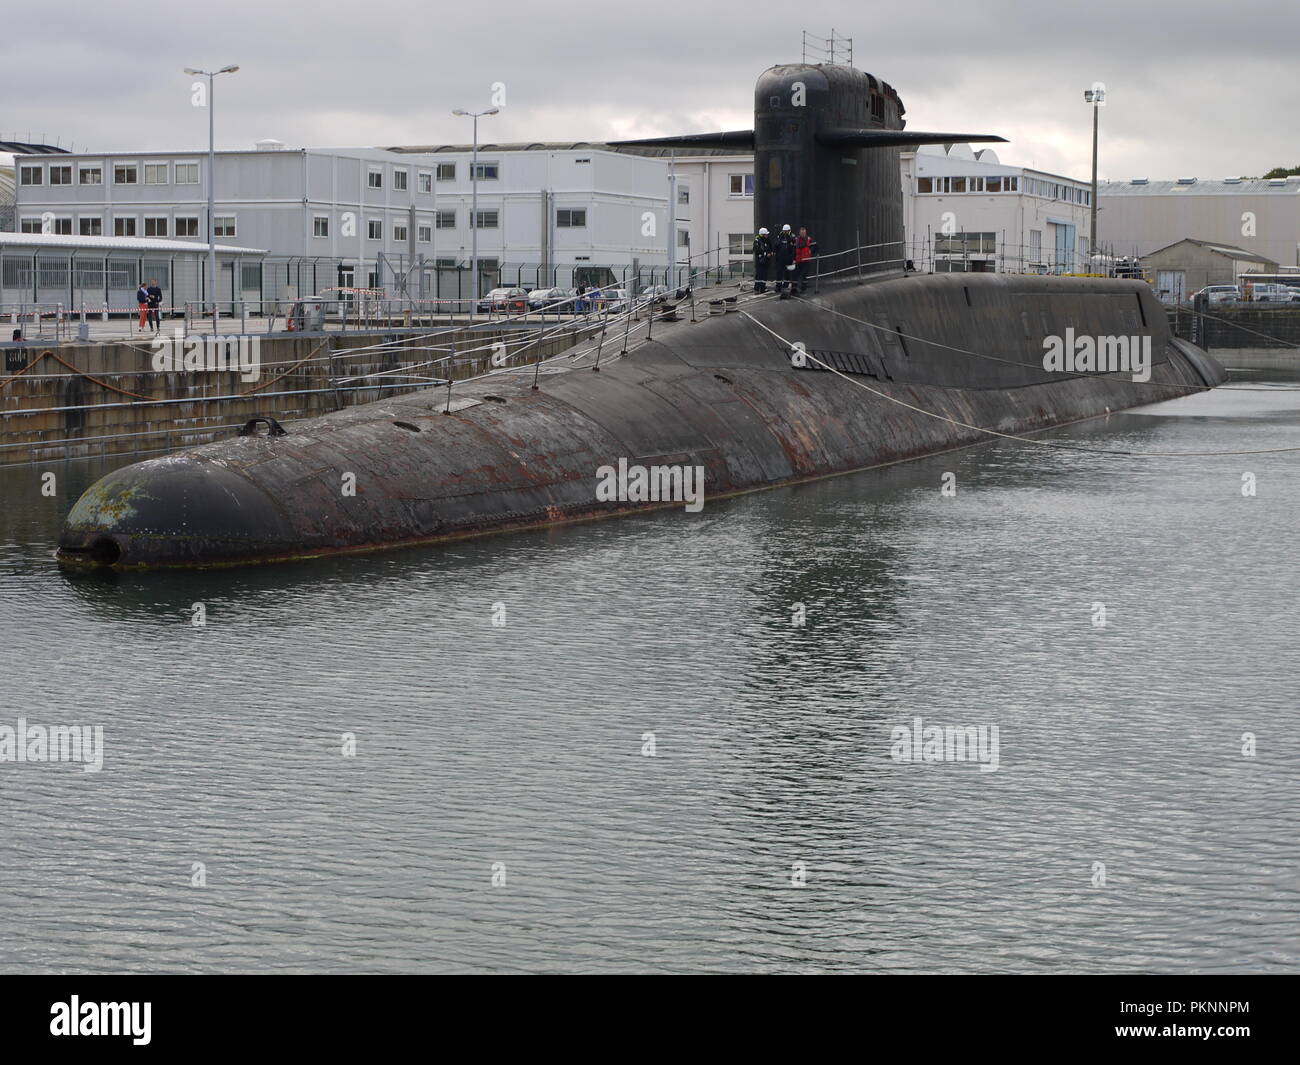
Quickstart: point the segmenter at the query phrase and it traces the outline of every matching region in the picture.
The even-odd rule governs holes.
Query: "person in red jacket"
[[[795,241],[795,267],[793,288],[802,293],[807,291],[808,286],[807,275],[808,266],[817,248],[817,244],[808,234],[806,227],[800,226],[799,234]]]

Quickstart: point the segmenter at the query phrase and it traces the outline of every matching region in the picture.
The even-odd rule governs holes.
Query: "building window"
[[[85,217],[79,219],[79,234],[83,236],[102,236],[102,219],[95,217]]]
[[[175,235],[178,237],[197,237],[199,220],[197,216],[188,216],[175,218]]]
[[[985,179],[985,191],[991,193],[998,193],[1002,191],[1002,178],[999,176],[990,176]]]
[[[1014,176],[1011,176],[1006,178],[1004,183],[1006,191],[1014,192],[1018,190],[1018,177]]]
[[[730,174],[729,179],[729,194],[733,196],[741,196],[748,197],[753,196],[754,188],[753,174]]]
[[[51,165],[49,172],[49,182],[51,186],[58,185],[72,185],[72,169],[71,165]]]
[[[409,230],[407,225],[403,224],[395,224],[393,228],[393,241],[403,243],[408,240],[408,234]]]
[[[114,167],[114,184],[125,185],[132,185],[137,183],[138,179],[138,169],[136,165],[132,164],[116,164]]]
[[[432,192],[433,184],[432,172],[420,171],[417,175],[417,187],[419,192],[423,194],[428,194]]]
[[[20,220],[20,232],[26,234],[38,234],[42,232],[42,220],[38,217],[25,217]]]
[[[167,184],[169,176],[169,168],[167,163],[148,163],[143,166],[145,184]]]
[[[431,243],[433,229],[432,225],[426,223],[422,223],[417,226],[417,243]]]
[[[586,209],[557,209],[556,216],[556,225],[560,228],[584,228],[586,224]]]
[[[0,274],[0,284],[7,288],[18,288],[30,290],[32,282],[32,261],[29,256],[19,260],[12,257],[0,258],[3,270]]]
[[[37,284],[41,288],[67,289],[69,265],[66,260],[58,260],[50,261],[40,258],[37,265]]]
[[[72,221],[71,217],[59,217],[52,220],[50,232],[59,235],[72,235]]]
[[[104,270],[102,261],[90,261],[77,259],[73,264],[73,286],[78,289],[94,289],[102,291],[104,287]]]
[[[393,172],[393,189],[401,191],[407,190],[408,186],[408,171],[403,169],[395,169]]]
[[[744,256],[748,254],[751,248],[752,238],[750,234],[742,233],[730,233],[728,236],[728,253],[732,256]]]
[[[452,229],[456,228],[456,210],[439,210],[435,212],[435,226],[439,229]]]
[[[471,176],[472,180],[497,180],[499,177],[499,162],[482,162],[471,166]]]
[[[118,217],[114,219],[114,236],[123,237],[133,237],[137,235],[137,226],[135,217]]]
[[[1030,242],[1030,254],[1032,262],[1037,262],[1041,261],[1042,251],[1042,230],[1029,230]]]
[[[948,191],[955,194],[960,193],[965,193],[967,190],[967,177],[955,176],[950,179]]]
[[[929,177],[918,177],[917,182],[917,190],[918,194],[929,194],[933,192],[933,180]]]
[[[317,238],[327,238],[329,235],[329,216],[317,215],[313,217],[313,236]]]
[[[690,241],[688,230],[680,229],[677,234],[677,247],[689,247]]]
[[[82,185],[102,185],[103,181],[103,170],[101,166],[97,165],[85,165],[78,168],[78,182]]]
[[[367,235],[369,240],[383,240],[383,225],[381,220],[368,220],[367,227]]]
[[[678,199],[677,201],[679,205],[689,205],[690,201],[690,194],[688,186],[678,186]]]
[[[471,228],[481,228],[492,229],[499,228],[499,211],[496,209],[480,209],[476,215],[472,215],[471,224]]]
[[[214,237],[231,238],[236,237],[236,220],[235,216],[215,216],[214,223]]]
[[[25,165],[19,167],[19,184],[25,186],[39,186],[44,184],[44,176],[43,167],[38,165],[30,166]]]
[[[126,289],[134,288],[138,283],[136,275],[136,264],[129,262],[118,262],[110,261],[108,264],[109,288]]]
[[[438,163],[436,170],[436,179],[439,181],[452,181],[456,180],[456,163]]]
[[[381,169],[370,169],[368,173],[368,187],[372,189],[379,189],[383,187],[383,174]]]
[[[168,234],[168,219],[165,217],[150,217],[146,216],[144,220],[144,235],[147,237],[166,237]]]
[[[961,232],[950,234],[938,234],[934,240],[934,250],[936,255],[973,255],[996,254],[996,232]]]
[[[174,178],[175,184],[199,184],[199,164],[195,162],[179,162],[175,164]]]

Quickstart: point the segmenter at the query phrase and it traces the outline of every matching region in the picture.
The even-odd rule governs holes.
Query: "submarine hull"
[[[812,298],[751,300],[736,313],[655,326],[654,338],[594,372],[587,365],[544,376],[492,377],[458,385],[448,414],[446,390],[430,389],[288,425],[288,435],[235,437],[118,469],[90,487],[68,515],[58,553],[64,563],[126,568],[241,564],[372,550],[608,516],[682,503],[626,503],[598,499],[599,470],[619,465],[703,467],[705,500],[911,459],[991,439],[982,429],[1018,435],[1180,396],[1222,383],[1224,371],[1209,355],[1170,336],[1163,309],[1146,285],[1138,282],[993,275],[905,276],[839,284]],[[1130,372],[1070,374],[1044,369],[1045,345],[1069,327],[1077,336],[1126,338],[1151,347],[1150,380],[1139,383]],[[790,356],[796,343],[810,355],[803,366]]]

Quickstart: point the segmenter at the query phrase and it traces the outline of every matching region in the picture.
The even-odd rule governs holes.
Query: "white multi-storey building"
[[[905,209],[906,257],[923,271],[992,271],[1026,273],[1087,273],[1091,196],[1091,183],[1036,170],[1003,164],[991,148],[973,152],[968,144],[955,144],[946,149],[937,145],[901,154],[900,165]]]
[[[473,152],[468,144],[415,148],[291,149],[270,140],[252,150],[216,152],[215,236],[216,242],[268,250],[261,271],[224,284],[218,298],[271,298],[319,292],[329,287],[399,288],[410,294],[468,294],[465,272],[476,236],[485,284],[563,284],[641,269],[663,270],[671,254],[677,265],[720,267],[747,258],[752,231],[753,157],[700,151],[676,155],[595,144],[481,145],[472,176]],[[111,236],[207,242],[208,155],[204,152],[133,152],[16,157],[18,232],[87,237]],[[471,217],[476,186],[477,217]]]

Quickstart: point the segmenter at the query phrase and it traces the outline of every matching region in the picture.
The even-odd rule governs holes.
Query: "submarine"
[[[620,142],[627,147],[746,147],[755,153],[755,227],[806,226],[819,242],[816,291],[786,299],[747,293],[731,313],[653,321],[653,335],[596,366],[575,359],[561,372],[492,375],[457,383],[455,400],[440,386],[190,448],[117,469],[90,487],[68,512],[56,555],[65,566],[127,569],[240,565],[371,551],[683,506],[663,497],[602,492],[602,470],[698,470],[708,500],[893,464],[1009,435],[1019,436],[1197,392],[1224,382],[1224,369],[1204,351],[1171,335],[1163,308],[1144,281],[982,273],[918,274],[902,261],[903,209],[897,153],[919,144],[1002,140],[998,136],[908,131],[897,91],[872,75],[844,65],[800,63],[772,66],[755,83],[755,129]],[[1104,368],[1070,372],[1045,367],[1045,344],[1068,335],[1131,341],[1150,353],[1144,376]]]

